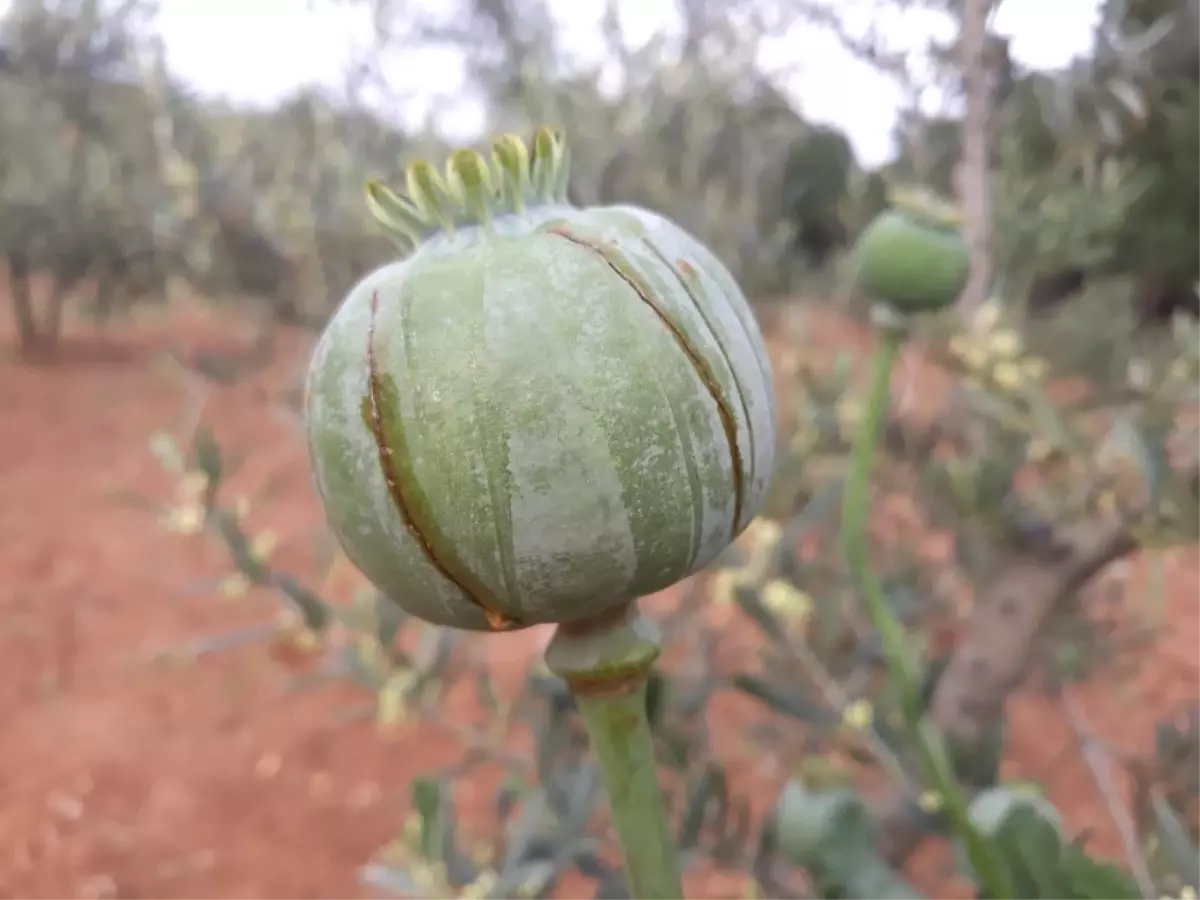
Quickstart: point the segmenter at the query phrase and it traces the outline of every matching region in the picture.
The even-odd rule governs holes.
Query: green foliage
[[[819,897],[867,900],[877,898],[905,900],[922,896],[896,873],[878,853],[871,812],[860,796],[850,788],[811,788],[798,778],[785,784],[774,813],[773,827],[779,850],[792,862],[808,870]]]
[[[191,98],[167,73],[159,49],[143,38],[140,4],[127,4],[118,12],[66,3],[48,8],[22,4],[3,21],[6,55],[0,75],[0,136],[6,151],[0,170],[0,249],[9,259],[22,341],[29,349],[54,345],[65,307],[75,306],[103,321],[141,301],[166,301],[175,281],[203,296],[252,296],[279,320],[320,322],[362,271],[387,259],[394,252],[369,221],[361,202],[361,185],[369,175],[397,176],[407,158],[431,144],[426,138],[410,138],[360,110],[343,107],[305,91],[273,110],[246,113]],[[44,311],[34,310],[28,284],[33,271],[52,275],[54,291]]]
[[[1121,235],[1120,252],[1143,265],[1172,271],[1179,269],[1194,280],[1200,272],[1200,213],[1192,199],[1200,193],[1200,176],[1192,163],[1200,154],[1200,82],[1170,87],[1166,92],[1162,105],[1152,111],[1143,128],[1131,138],[1124,152],[1143,172],[1149,184],[1130,207],[1125,229]]]
[[[1134,900],[1140,896],[1138,885],[1118,867],[1091,858],[1077,846],[1065,840],[1057,812],[1044,798],[1026,789],[1002,787],[982,792],[972,801],[970,812],[972,823],[997,851],[1012,878],[1013,897],[1041,899],[1098,900],[1105,898],[1127,898]]]
[[[842,219],[843,208],[849,196],[851,181],[856,167],[852,148],[844,135],[828,127],[812,127],[791,146],[783,169],[781,207],[782,218],[793,228],[795,250],[808,265],[818,268],[823,265],[834,250],[846,242],[846,226]]]
[[[1048,271],[1069,266],[1093,269],[1107,264],[1115,251],[1127,219],[1152,183],[1152,175],[1143,169],[1107,160],[1094,175],[1066,179],[1057,171],[1023,172],[1014,167],[1000,167],[995,187],[999,200],[996,212],[997,262],[1003,272],[1018,272],[1035,260],[1037,269],[1025,271]],[[1002,154],[1011,147],[1016,152],[1016,138],[1002,143]]]

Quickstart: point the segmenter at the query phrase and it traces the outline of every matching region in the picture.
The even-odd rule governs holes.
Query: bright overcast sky
[[[199,91],[252,101],[270,101],[313,82],[337,87],[369,32],[362,5],[307,4],[304,0],[160,0],[160,24],[171,69]],[[809,27],[796,29],[764,48],[763,64],[770,68],[801,65],[786,85],[802,113],[811,119],[836,125],[848,134],[861,161],[869,166],[885,161],[891,154],[890,133],[901,98],[899,87],[843,51],[832,35]],[[1057,67],[1088,51],[1099,0],[1003,0],[994,22],[998,31],[1013,38],[1012,53],[1023,65],[1041,68]],[[414,97],[414,115],[436,104],[439,126],[458,137],[474,137],[482,125],[482,110],[460,91],[461,67],[451,55],[431,53],[387,65],[388,79]],[[598,53],[593,35],[604,0],[550,0],[570,48],[584,56]],[[674,0],[621,0],[622,26],[630,42],[637,45],[675,20]],[[887,28],[897,47],[918,47],[939,22],[898,14]],[[844,10],[874,6],[856,0],[832,0]]]

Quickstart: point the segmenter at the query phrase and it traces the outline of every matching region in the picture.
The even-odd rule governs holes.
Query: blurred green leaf
[[[412,784],[410,790],[413,806],[419,818],[419,849],[423,858],[430,860],[438,858],[441,854],[441,845],[445,820],[444,809],[447,800],[443,785],[435,779],[420,776]]]
[[[839,717],[821,702],[816,701],[793,688],[789,689],[769,682],[759,677],[745,674],[735,674],[730,679],[730,684],[736,689],[759,701],[773,711],[811,724],[832,725],[839,721]]]
[[[1097,456],[1101,464],[1114,457],[1127,459],[1135,465],[1144,482],[1147,492],[1147,500],[1151,508],[1157,508],[1163,497],[1164,488],[1170,476],[1170,466],[1165,437],[1161,432],[1149,429],[1137,421],[1135,414],[1125,413],[1117,417],[1101,445]]]
[[[389,649],[394,642],[398,633],[408,617],[399,604],[390,601],[382,593],[375,591],[373,597],[375,635],[381,646]]]
[[[1195,888],[1200,885],[1200,849],[1190,836],[1186,827],[1180,818],[1160,794],[1155,790],[1151,796],[1157,834],[1164,854],[1184,883]]]
[[[792,779],[784,786],[773,813],[773,829],[778,850],[789,862],[807,869],[823,890],[820,896],[880,900],[922,897],[887,865],[878,853],[870,812],[861,798],[852,789],[842,788],[812,790],[799,779]]]
[[[663,721],[670,690],[670,685],[666,677],[659,672],[651,672],[646,684],[646,712],[651,729],[657,731]]]
[[[848,871],[865,858],[875,853],[875,833],[869,812],[861,799],[852,788],[810,789],[801,779],[791,779],[784,786],[773,814],[779,848],[792,863],[807,867]]]
[[[708,763],[688,787],[685,807],[681,820],[677,845],[681,852],[687,852],[697,847],[704,827],[710,816],[715,817],[714,826],[719,832],[724,830],[724,825],[729,809],[729,796],[727,779],[724,770],[716,763]]]
[[[460,888],[474,881],[478,874],[478,869],[459,849],[455,812],[450,787],[446,780],[420,777],[413,782],[410,790],[413,806],[418,818],[418,852],[426,862],[439,862],[444,865],[447,879],[452,887]]]
[[[1070,883],[1070,894],[1054,895],[1056,899],[1062,897],[1068,900],[1136,900],[1142,896],[1137,885],[1127,873],[1113,864],[1095,860],[1078,848],[1071,846],[1065,849],[1063,860],[1063,871]]]
[[[761,589],[756,585],[736,585],[733,590],[734,598],[738,605],[759,628],[766,637],[773,642],[786,645],[787,635],[779,620],[770,609],[766,606],[761,597]]]

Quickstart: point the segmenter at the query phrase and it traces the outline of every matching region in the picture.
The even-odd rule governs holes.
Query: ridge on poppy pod
[[[889,199],[893,207],[907,214],[924,225],[942,230],[955,231],[963,225],[963,214],[958,204],[941,196],[927,188],[912,186],[898,186],[891,191]]]

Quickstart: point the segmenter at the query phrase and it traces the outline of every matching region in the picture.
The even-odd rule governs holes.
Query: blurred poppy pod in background
[[[894,206],[877,216],[861,234],[853,249],[857,287],[871,299],[882,302],[900,313],[934,312],[952,305],[966,286],[970,270],[970,251],[960,232],[960,216],[956,208],[937,198],[914,192],[903,192],[896,195]]]

